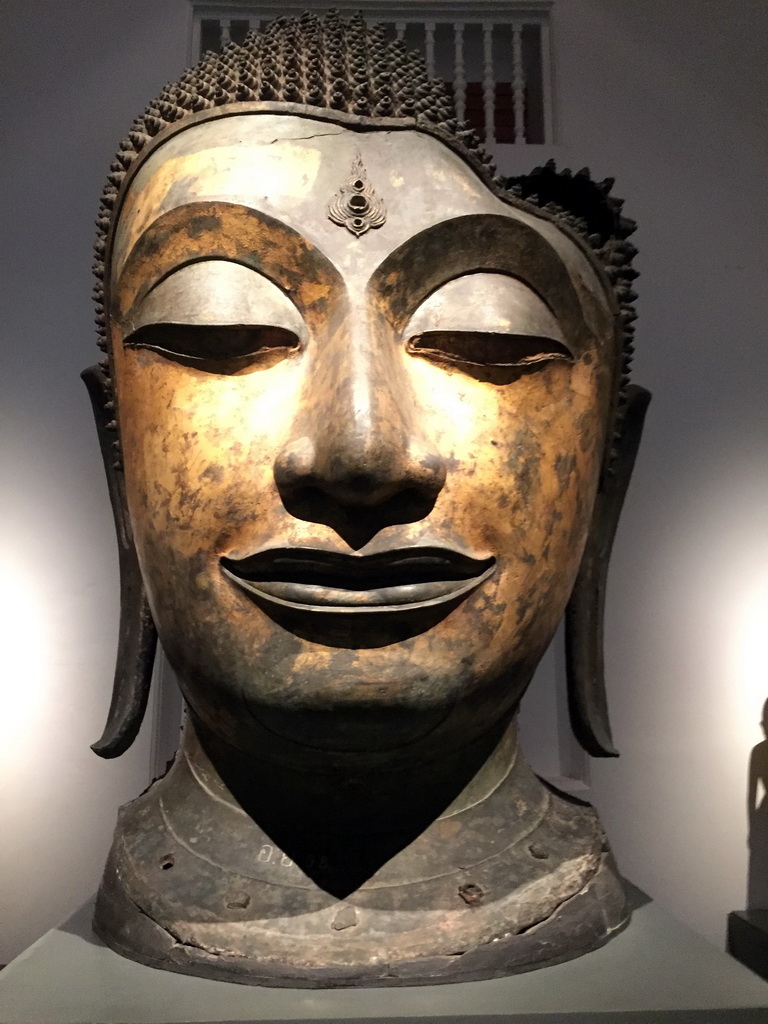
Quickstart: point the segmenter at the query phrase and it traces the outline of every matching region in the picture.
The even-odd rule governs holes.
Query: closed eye
[[[559,340],[537,335],[533,335],[470,331],[428,331],[410,338],[406,346],[408,351],[434,361],[474,367],[518,368],[531,367],[544,362],[559,361],[573,362],[573,355]]]
[[[125,347],[151,351],[177,363],[215,374],[237,374],[270,367],[298,350],[307,335],[305,323],[297,307],[273,281],[248,267],[227,260],[214,259],[183,265],[154,286],[125,319]]]
[[[566,343],[561,326],[548,306],[525,282],[499,272],[477,271],[452,279],[428,295],[410,317],[403,334],[407,351],[437,363],[453,365],[481,380],[496,384],[505,384],[554,362],[573,364],[575,356]]]
[[[153,351],[172,361],[211,373],[230,375],[254,369],[265,369],[299,350],[300,342],[296,334],[284,328],[268,325],[247,326],[237,325],[209,325],[166,323],[152,323],[141,327],[126,338],[124,347]]]

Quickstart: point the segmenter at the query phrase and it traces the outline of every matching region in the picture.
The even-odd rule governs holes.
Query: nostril
[[[445,460],[438,454],[416,439],[412,439],[408,447],[408,458],[411,464],[411,485],[421,489],[435,498],[445,483],[447,471]]]
[[[316,455],[314,444],[309,437],[304,436],[284,446],[277,456],[274,467],[274,474],[279,489],[291,491],[297,487],[305,487],[312,479]]]

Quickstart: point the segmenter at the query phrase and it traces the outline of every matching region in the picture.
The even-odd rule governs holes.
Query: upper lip
[[[286,606],[319,611],[379,611],[390,608],[422,607],[452,600],[469,592],[486,579],[495,565],[495,558],[475,558],[452,548],[440,546],[422,546],[387,550],[367,555],[354,555],[306,547],[284,547],[264,549],[241,559],[222,557],[219,562],[225,575],[251,595]]]

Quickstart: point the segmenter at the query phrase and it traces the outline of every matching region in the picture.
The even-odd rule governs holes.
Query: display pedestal
[[[634,915],[628,928],[603,947],[576,960],[518,976],[474,983],[394,989],[301,990],[257,988],[162,972],[119,957],[94,936],[90,926],[92,903],[87,904],[63,925],[44,936],[0,973],[0,1020],[5,1024],[83,1024],[190,1024],[253,1021],[368,1021],[410,1024],[437,1018],[438,1024],[682,1024],[765,1024],[768,1019],[768,984],[680,924],[635,889],[633,893]]]
[[[728,917],[728,952],[768,982],[768,910],[733,911]]]

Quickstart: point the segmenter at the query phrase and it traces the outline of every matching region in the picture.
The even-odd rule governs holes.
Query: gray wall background
[[[558,0],[553,13],[557,146],[516,155],[508,170],[526,169],[552,153],[560,162],[615,176],[628,213],[639,221],[639,320],[635,380],[655,392],[646,436],[616,544],[609,593],[607,660],[614,733],[623,758],[590,767],[591,790],[624,873],[702,934],[722,946],[727,912],[747,903],[747,767],[750,750],[761,738],[760,711],[768,692],[763,641],[768,607],[768,484],[764,398],[768,376],[765,213],[768,5],[759,0]],[[6,65],[1,193],[7,204],[3,237],[2,449],[0,456],[2,507],[0,794],[0,963],[8,960],[71,912],[98,884],[118,806],[147,786],[157,755],[156,705],[135,747],[116,763],[98,760],[87,748],[101,731],[109,699],[117,625],[117,575],[110,514],[87,399],[77,373],[96,359],[90,302],[92,225],[102,183],[118,140],[147,102],[185,64],[189,23],[187,0],[38,0],[33,6],[15,1],[5,12]],[[554,652],[547,658],[524,711],[525,741],[534,764],[548,774],[571,774],[567,742],[557,760],[556,687],[561,685],[561,658]]]

